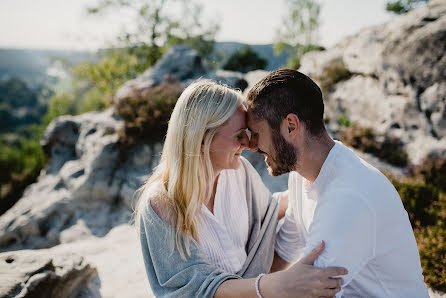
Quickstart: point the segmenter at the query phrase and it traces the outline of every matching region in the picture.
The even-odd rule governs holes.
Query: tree
[[[204,24],[201,20],[201,6],[185,0],[134,0],[130,1],[124,0],[100,0],[96,6],[88,8],[88,12],[95,15],[125,10],[132,15],[132,29],[127,28],[125,33],[119,37],[114,47],[103,51],[99,62],[84,62],[73,67],[73,73],[77,80],[76,85],[81,98],[78,104],[76,113],[81,113],[93,110],[100,110],[106,108],[110,103],[113,96],[119,87],[127,81],[134,78],[156,62],[169,47],[178,44],[186,44],[195,49],[204,57],[210,56],[214,47],[214,37],[218,29],[218,24]],[[178,16],[172,15],[170,4],[180,4],[182,13]]]
[[[398,15],[406,13],[414,8],[419,6],[428,2],[430,0],[397,0],[395,1],[387,2],[386,6],[386,10],[393,13]]]
[[[230,56],[223,67],[223,69],[243,72],[244,73],[254,70],[260,69],[264,69],[267,65],[267,59],[258,55],[249,45],[245,45],[238,51],[237,51]]]
[[[321,47],[316,45],[317,39],[317,32],[319,25],[320,5],[317,0],[286,0],[287,6],[288,16],[285,17],[281,28],[278,29],[278,38],[274,45],[275,54],[279,54],[285,50],[292,53],[288,61],[288,67],[297,69],[300,65],[300,58],[308,51],[321,49]]]
[[[201,18],[202,7],[190,1],[182,0],[134,0],[130,1],[126,0],[101,0],[97,6],[88,8],[89,14],[95,14],[107,12],[107,10],[126,9],[133,15],[132,22],[135,22],[134,29],[127,29],[125,34],[119,37],[118,47],[127,48],[130,54],[134,55],[143,60],[143,64],[148,67],[157,61],[161,56],[167,47],[180,43],[185,43],[194,48],[201,54],[205,56],[212,52],[214,41],[214,37],[219,28],[218,24],[214,23],[208,24],[203,24]],[[182,5],[181,13],[177,16],[171,13],[170,4],[174,3]]]

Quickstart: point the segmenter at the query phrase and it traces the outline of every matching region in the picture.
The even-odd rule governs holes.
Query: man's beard
[[[278,176],[295,170],[295,168],[299,154],[298,148],[296,148],[285,139],[279,131],[273,131],[272,136],[272,142],[274,150],[274,158],[273,160],[275,163],[274,167],[270,165],[270,174],[273,176]]]

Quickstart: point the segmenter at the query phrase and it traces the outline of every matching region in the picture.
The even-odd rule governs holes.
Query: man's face
[[[265,163],[267,164],[270,175],[274,176],[278,176],[296,169],[295,168],[299,154],[298,150],[282,136],[281,132],[271,128],[266,120],[257,120],[248,108],[248,127],[251,132],[250,147],[251,150],[256,150],[261,154],[265,156]]]

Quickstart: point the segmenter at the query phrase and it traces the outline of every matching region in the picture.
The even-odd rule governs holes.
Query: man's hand
[[[343,275],[347,274],[347,269],[339,267],[317,268],[312,265],[317,257],[321,254],[324,249],[324,243],[323,240],[320,244],[298,262],[286,270],[266,275],[262,278],[259,284],[261,293],[265,297],[334,297],[340,291],[343,279],[335,276]]]

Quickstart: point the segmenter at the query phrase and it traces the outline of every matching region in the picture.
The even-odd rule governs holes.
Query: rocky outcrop
[[[238,72],[219,70],[213,70],[201,56],[194,50],[186,46],[181,45],[170,48],[157,63],[135,79],[127,82],[119,88],[115,96],[115,102],[139,92],[140,93],[145,89],[161,84],[167,78],[174,78],[186,85],[199,78],[206,78],[221,82],[230,86],[243,90],[247,87],[247,83],[244,78],[243,74]]]
[[[21,251],[6,252],[0,254],[0,297],[21,297],[25,298],[36,297],[76,297],[86,286],[90,280],[97,276],[97,272],[94,266],[85,261],[84,257],[71,253],[67,253],[54,255],[51,250],[23,250]]]
[[[162,148],[162,144],[138,145],[131,149],[126,160],[122,161],[117,132],[123,123],[113,115],[112,108],[102,113],[90,113],[75,117],[65,116],[54,121],[48,128],[41,143],[50,156],[50,161],[39,177],[38,182],[28,187],[23,196],[16,205],[0,217],[0,250],[6,250],[28,248],[44,248],[92,236],[104,236],[114,226],[128,222],[131,216],[135,190],[142,184]]]
[[[415,10],[386,24],[368,28],[344,40],[333,48],[326,51],[309,53],[302,58],[300,70],[318,81],[324,89],[326,104],[326,114],[329,126],[336,132],[341,113],[354,123],[374,128],[379,134],[397,137],[404,143],[412,163],[418,163],[427,155],[435,155],[446,156],[446,63],[446,2],[439,0],[432,0],[427,7]]]

